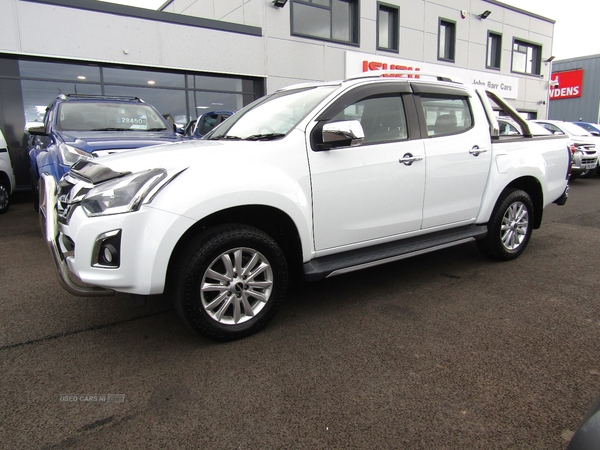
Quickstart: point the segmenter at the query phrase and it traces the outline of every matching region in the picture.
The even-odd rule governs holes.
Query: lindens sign
[[[554,100],[581,97],[582,93],[583,75],[583,69],[578,69],[574,70],[551,73],[550,100]]]
[[[435,73],[439,73],[453,79],[464,83],[483,87],[496,92],[505,98],[517,98],[518,94],[518,78],[505,76],[442,65],[428,63],[370,54],[348,51],[346,54],[346,78],[358,75],[361,73],[376,70],[386,70],[390,71],[399,70],[408,70]],[[419,78],[418,74],[411,75],[399,74],[398,77]]]

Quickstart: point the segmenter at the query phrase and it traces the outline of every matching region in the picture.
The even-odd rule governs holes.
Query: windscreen
[[[207,139],[236,139],[259,140],[283,137],[290,131],[311,111],[339,86],[321,86],[317,87],[302,88],[285,91],[280,91],[260,99],[241,110],[207,135]]]
[[[167,124],[155,110],[146,104],[107,102],[81,102],[69,102],[61,104],[58,111],[57,128],[62,131],[162,131],[167,130]]]

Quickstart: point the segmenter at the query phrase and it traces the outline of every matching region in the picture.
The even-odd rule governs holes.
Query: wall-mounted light
[[[156,82],[152,80],[149,80],[147,83],[147,84],[152,85],[156,84]]]
[[[487,19],[492,12],[490,10],[486,10],[478,16],[481,20]]]
[[[288,0],[274,0],[273,3],[274,7],[279,8],[281,8],[285,6]]]
[[[552,62],[555,58],[555,56],[550,56],[549,58],[544,61],[544,62],[548,63]]]

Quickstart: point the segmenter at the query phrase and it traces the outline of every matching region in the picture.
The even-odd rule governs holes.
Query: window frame
[[[501,70],[502,50],[502,34],[494,31],[488,30],[486,49],[486,68],[494,70]],[[493,48],[493,44],[490,41],[492,37],[497,38],[496,49]],[[493,65],[491,60],[493,55],[497,61],[497,66]],[[492,54],[493,51],[496,54]]]
[[[376,46],[377,50],[386,51],[388,52],[399,53],[399,32],[400,28],[399,24],[400,10],[399,6],[381,2],[377,2],[377,25]],[[381,45],[380,38],[380,12],[388,12],[392,25],[388,24],[388,44],[391,43],[392,45],[388,47]]]
[[[541,57],[543,48],[541,44],[539,44],[525,40],[514,37],[513,40],[511,50],[511,73],[514,73],[523,75],[527,75],[541,78],[542,74],[541,73]],[[527,72],[527,62],[526,60],[525,71],[521,72],[522,71],[515,70],[514,66],[515,60],[515,53],[519,53],[522,54],[522,52],[515,52],[515,45],[521,45],[525,47],[533,49],[532,60],[532,72]],[[527,53],[525,53],[526,57],[527,59]]]
[[[454,21],[440,17],[439,16],[438,23],[438,32],[437,59],[440,61],[455,62],[456,52],[456,21]],[[445,51],[443,56],[440,56],[441,45],[442,37],[442,26],[445,30],[444,37],[444,49]],[[449,38],[445,35],[448,30],[452,30],[452,35],[449,42]],[[451,43],[450,50],[446,48],[448,43]]]
[[[329,6],[325,6],[314,3],[310,0],[290,0],[290,35],[322,41],[331,42],[358,47],[360,46],[360,0],[329,0]],[[330,15],[329,33],[330,37],[328,38],[308,34],[296,31],[294,30],[295,5],[301,5],[329,11]],[[346,41],[333,38],[333,25],[334,21],[333,12],[333,1],[342,1],[349,4],[350,9],[349,28],[350,40]]]

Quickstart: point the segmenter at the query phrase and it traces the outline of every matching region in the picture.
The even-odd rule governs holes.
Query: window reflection
[[[50,80],[71,80],[79,82],[100,82],[100,68],[96,66],[53,63],[21,60],[19,63],[19,70],[21,78],[30,78]]]
[[[61,94],[84,94],[101,95],[101,85],[76,83],[70,83],[46,81],[38,81],[22,80],[21,85],[26,123],[26,128],[33,126],[39,126],[42,124],[46,108],[53,101]]]
[[[161,87],[170,87],[185,88],[184,74],[177,74],[126,69],[104,68],[103,70],[104,82],[110,84],[146,85]]]

